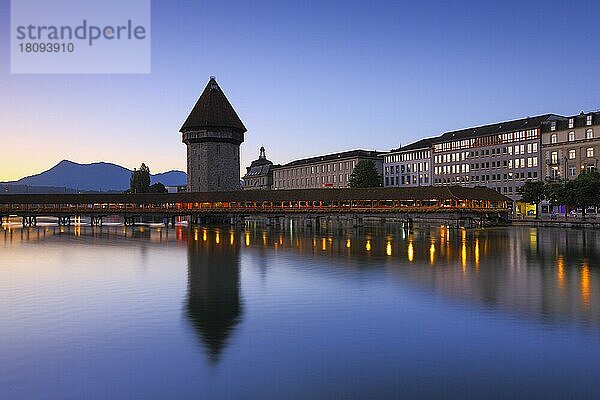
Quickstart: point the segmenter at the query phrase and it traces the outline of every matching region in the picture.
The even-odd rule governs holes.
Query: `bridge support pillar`
[[[200,225],[204,223],[205,222],[203,217],[196,215],[192,215],[190,219],[190,224],[193,225]]]
[[[162,217],[162,222],[167,229],[169,228],[169,224],[170,225],[175,228],[176,218],[175,216],[169,216],[167,215]]]
[[[22,218],[22,224],[24,228],[27,227],[33,227],[37,226],[37,217],[35,216],[25,216],[23,217]]]
[[[58,219],[58,225],[61,226],[70,226],[71,224],[71,217],[69,216],[59,216]]]
[[[102,227],[103,225],[103,216],[91,216],[91,226],[95,226]]]
[[[123,217],[124,221],[124,225],[127,226],[134,226],[135,224],[135,216],[125,216]]]
[[[413,230],[413,219],[410,217],[406,217],[406,219],[402,222],[402,226],[405,231],[409,232]]]

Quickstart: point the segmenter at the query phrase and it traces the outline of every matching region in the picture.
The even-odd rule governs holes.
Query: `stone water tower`
[[[240,190],[240,146],[244,139],[245,127],[232,106],[214,78],[212,76],[207,85],[180,130],[182,134],[182,140],[187,146],[187,169],[188,179],[187,188],[189,192],[225,191]]]

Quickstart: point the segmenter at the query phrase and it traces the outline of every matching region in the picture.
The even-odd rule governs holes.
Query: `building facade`
[[[247,167],[247,171],[243,179],[244,183],[243,188],[245,190],[271,190],[273,183],[273,170],[274,166],[273,163],[266,158],[266,152],[264,147],[260,147],[259,159],[253,161],[249,167]]]
[[[343,188],[348,187],[349,178],[352,173],[354,168],[360,161],[367,160],[373,161],[379,174],[382,174],[383,164],[383,160],[380,156],[382,152],[363,150],[354,150],[344,152],[314,157],[293,161],[284,165],[273,167],[273,189],[300,189],[329,187],[334,188]]]
[[[542,172],[540,159],[541,149],[541,128],[543,123],[560,120],[562,117],[552,114],[538,116],[445,133],[436,140],[432,147],[433,169],[433,184],[440,185],[485,186],[492,188],[516,201],[520,200],[519,188],[528,180],[536,181],[541,179]],[[517,214],[524,213],[528,210],[516,208]]]
[[[581,172],[587,172],[597,170],[600,157],[600,111],[590,113],[582,113],[578,115],[565,118],[561,120],[553,121],[543,124],[541,144],[542,148],[542,156],[541,163],[543,167],[543,178],[547,181],[560,181],[574,179]]]
[[[187,158],[188,192],[194,192],[240,190],[240,146],[244,139],[245,127],[213,76],[211,77],[206,87],[181,128],[182,140],[187,146]]]
[[[384,187],[405,187],[428,186],[432,184],[432,170],[431,147],[435,138],[427,138],[391,151],[383,155]]]

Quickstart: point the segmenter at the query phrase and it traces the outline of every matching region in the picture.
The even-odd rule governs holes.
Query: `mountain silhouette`
[[[121,191],[129,188],[130,184],[131,170],[126,168],[112,163],[100,162],[88,164],[80,164],[67,160],[63,160],[52,168],[39,174],[29,176],[13,182],[5,182],[5,184],[14,185],[24,185],[32,187],[59,187],[68,188],[81,191]],[[151,183],[161,182],[166,186],[182,186],[186,185],[187,177],[183,171],[173,171],[151,175]]]

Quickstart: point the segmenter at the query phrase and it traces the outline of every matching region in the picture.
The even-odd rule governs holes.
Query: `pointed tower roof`
[[[181,128],[180,132],[204,129],[209,128],[233,128],[243,133],[247,131],[244,125],[238,116],[233,107],[219,86],[215,78],[211,77],[207,85]]]

